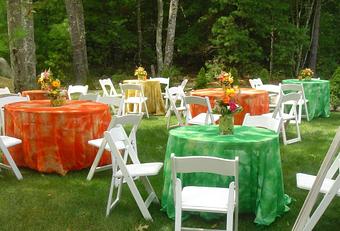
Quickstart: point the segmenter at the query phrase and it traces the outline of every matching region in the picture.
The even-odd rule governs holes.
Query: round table
[[[269,96],[267,91],[263,90],[259,90],[251,88],[240,88],[240,94],[236,94],[236,102],[243,107],[243,111],[235,114],[234,117],[234,124],[241,125],[243,121],[244,117],[246,113],[250,113],[250,115],[259,115],[264,114],[269,112]],[[200,97],[208,96],[212,109],[215,104],[215,100],[222,99],[226,96],[222,88],[209,88],[207,89],[202,89],[196,90],[191,92],[191,95],[196,96],[202,96]],[[191,112],[193,116],[195,116],[202,112],[206,112],[207,108],[202,106],[196,105],[191,106]]]
[[[235,126],[235,131],[234,135],[219,135],[218,126],[214,125],[197,126],[186,126],[170,130],[168,140],[164,165],[164,183],[162,195],[162,210],[167,212],[167,214],[170,218],[174,218],[175,213],[173,199],[173,192],[171,178],[171,161],[170,156],[172,152],[177,156],[198,156],[198,155],[219,157],[229,159],[234,159],[237,155],[239,158],[239,212],[256,213],[255,223],[268,225],[290,208],[286,207],[290,198],[284,194],[284,189],[280,154],[279,135],[267,129],[242,126]],[[181,176],[183,185],[217,186],[226,187],[229,183],[226,177],[203,173],[194,173]]]
[[[310,120],[316,117],[329,117],[330,115],[330,82],[327,80],[301,80],[301,81],[297,79],[287,79],[282,81],[282,83],[287,84],[302,84],[304,89],[305,96],[308,101],[307,105],[308,109],[309,118]]]
[[[134,84],[140,84],[143,86],[144,96],[148,98],[146,102],[149,114],[162,115],[166,114],[165,113],[165,109],[164,102],[162,96],[160,83],[158,80],[154,80],[150,79],[145,81],[141,80],[124,80],[123,83]],[[128,92],[129,96],[134,96],[135,92],[136,91],[130,91]],[[132,112],[132,107],[130,109]]]
[[[98,150],[88,144],[88,140],[94,139],[102,137],[110,122],[111,117],[109,107],[104,104],[88,101],[68,101],[65,105],[58,107],[51,107],[49,100],[36,100],[34,101],[21,102],[9,104],[5,106],[5,127],[7,135],[22,139],[22,144],[11,148],[11,153],[18,166],[28,167],[43,172],[49,173],[54,172],[64,175],[70,170],[77,170],[89,167],[92,163]],[[110,162],[110,156],[107,152],[102,160],[101,164],[105,164]]]
[[[48,96],[48,91],[44,90],[28,90],[26,91],[22,91],[22,96],[29,96],[30,98],[30,100],[44,100],[49,99]]]

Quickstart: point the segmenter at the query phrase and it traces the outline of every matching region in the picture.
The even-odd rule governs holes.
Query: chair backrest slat
[[[224,159],[216,157],[201,156],[197,156],[175,157],[173,154],[172,158],[174,170],[177,173],[190,173],[197,172],[212,173],[227,176],[235,176],[236,167],[238,160],[238,156],[233,160]]]
[[[71,99],[72,99],[71,94],[78,93],[83,94],[83,95],[87,94],[88,90],[88,85],[69,85],[67,92],[68,94],[68,98]]]
[[[117,95],[117,92],[110,78],[106,78],[108,79],[99,79],[99,82],[103,91],[103,96],[106,96]],[[107,87],[108,85],[108,89]]]
[[[5,88],[0,88],[0,95],[5,94],[11,94],[9,88],[7,87],[3,87]]]
[[[257,127],[265,128],[273,131],[277,133],[279,133],[282,121],[282,118],[274,118],[262,115],[255,116],[251,116],[249,115],[251,114],[247,113],[244,118],[242,126],[246,126]]]

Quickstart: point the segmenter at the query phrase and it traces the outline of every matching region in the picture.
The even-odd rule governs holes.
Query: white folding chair
[[[260,78],[256,78],[254,79],[249,79],[249,82],[252,88],[256,88],[263,85],[263,83],[261,79]]]
[[[297,104],[298,110],[298,122],[301,123],[301,119],[302,117],[307,118],[307,121],[309,121],[308,109],[307,105],[308,101],[305,97],[304,89],[302,84],[281,84],[281,93],[285,94],[285,92],[295,92],[301,94],[301,98],[298,102]],[[305,110],[305,114],[303,116],[302,114],[302,110],[303,106]],[[285,105],[290,105],[293,103],[291,102],[285,102]]]
[[[208,97],[190,96],[185,96],[184,99],[184,105],[186,108],[186,118],[185,123],[186,125],[190,124],[203,125],[211,124],[215,124],[216,121],[219,120],[220,116],[219,114],[213,114],[212,111],[209,99]],[[194,117],[193,118],[190,111],[190,105],[198,105],[202,106],[207,107],[207,112],[205,113],[201,113]]]
[[[93,101],[97,101],[98,97],[98,96],[97,92],[96,94],[83,94],[85,95],[81,94],[79,97],[79,100],[84,100]]]
[[[153,188],[147,176],[153,176],[158,174],[163,165],[161,162],[145,163],[140,163],[134,152],[134,150],[130,144],[131,142],[127,136],[122,126],[117,126],[110,130],[105,132],[104,136],[107,141],[111,151],[111,157],[113,161],[112,170],[112,177],[107,205],[106,214],[108,216],[111,210],[116,206],[120,199],[122,192],[123,180],[125,180],[143,216],[147,220],[152,220],[152,218],[148,208],[152,202],[160,203]],[[148,195],[147,199],[144,201],[134,181],[136,177],[142,181]],[[123,142],[127,150],[123,160],[119,149],[116,144],[120,141]],[[118,180],[118,187],[115,200],[113,202],[113,191],[117,184]],[[131,160],[131,164],[126,164],[129,156]]]
[[[68,99],[72,100],[72,99],[71,95],[76,93],[81,95],[82,94],[84,95],[88,93],[88,85],[69,85],[67,92],[68,96]]]
[[[11,94],[11,93],[8,87],[3,87],[5,88],[0,88],[0,95],[5,94]]]
[[[281,126],[282,122],[282,118],[274,118],[262,115],[258,115],[252,116],[248,113],[246,113],[242,126],[259,127],[268,129],[274,131],[275,133],[279,133],[280,131]]]
[[[16,145],[21,143],[22,141],[19,139],[13,137],[5,136],[0,136],[0,149],[3,154],[8,162],[9,164],[10,165],[3,164],[5,163],[0,163],[0,167],[3,168],[8,169],[13,171],[13,172],[19,181],[23,179],[23,177],[19,169],[18,168],[9,152],[8,148]]]
[[[5,125],[4,110],[4,106],[7,104],[18,102],[29,101],[29,96],[23,97],[25,96],[7,96],[5,97],[1,97],[0,100],[0,134],[6,135],[5,134]]]
[[[234,230],[237,230],[238,220],[238,165],[239,159],[235,156],[235,160],[231,160],[214,157],[200,156],[177,157],[172,152],[171,156],[172,170],[172,183],[175,208],[175,231],[186,230],[202,230],[204,229],[182,227],[182,211],[197,212],[206,212],[227,214],[226,231],[232,231],[234,225]],[[212,173],[224,176],[234,176],[234,181],[230,182],[229,187],[230,188],[216,187],[191,186],[191,185],[182,186],[181,177],[177,177],[177,174],[194,173],[199,172]]]
[[[111,108],[113,113],[118,116],[121,116],[122,114],[123,107],[124,103],[124,99],[120,97],[110,96],[99,96],[97,100],[97,102],[103,103],[109,105]]]
[[[121,94],[118,94],[110,78],[106,78],[108,79],[99,79],[99,82],[103,91],[103,96],[112,96],[121,97]]]
[[[301,98],[301,94],[297,93],[290,93],[286,94],[280,94],[279,101],[278,99],[278,104],[273,113],[268,113],[263,115],[268,116],[274,118],[282,118],[281,129],[283,141],[284,145],[285,145],[301,141],[300,129],[299,127],[297,115],[297,104]],[[288,139],[287,140],[285,124],[288,128],[290,121],[293,121],[295,125],[297,137],[292,139]],[[291,107],[289,113],[285,113],[284,110],[284,104],[287,102],[292,102]]]
[[[317,223],[335,196],[340,196],[340,127],[339,127],[333,140],[326,154],[318,172],[316,176],[305,174],[299,173],[296,175],[297,181],[297,186],[300,188],[309,190],[309,192],[300,211],[298,216],[292,229],[294,231],[311,231]],[[320,192],[325,194],[324,196],[318,205],[317,204]]]
[[[134,115],[130,114],[131,115],[115,116],[113,117],[111,121],[107,130],[109,131],[111,129],[119,125],[125,126],[128,125],[132,126],[132,127],[129,134],[129,138],[131,142],[131,144],[137,156],[136,158],[138,158],[137,142],[136,136],[138,128],[143,116],[143,114],[138,114]],[[88,141],[89,144],[98,148],[99,148],[95,158],[93,162],[87,177],[87,181],[92,179],[95,172],[97,172],[105,170],[111,168],[111,164],[103,166],[98,166],[99,163],[103,154],[104,150],[110,151],[109,145],[108,145],[106,140],[103,138],[98,138],[100,139],[96,139]],[[119,149],[123,149],[125,148],[124,144],[121,142],[116,144]]]
[[[133,113],[137,113],[137,109],[138,109],[138,113],[142,113],[142,107],[144,106],[147,117],[149,118],[149,116],[146,102],[148,98],[144,96],[144,93],[143,88],[141,84],[121,84],[120,82],[120,86],[124,100],[123,109],[121,113],[126,114],[128,110],[127,109],[126,107],[131,104],[134,106]],[[129,96],[128,91],[134,91],[134,96]]]
[[[156,77],[154,78],[150,77],[150,79],[154,80],[158,80],[162,86],[163,84],[165,88],[163,89],[168,88],[169,88],[170,79],[168,78],[160,77]],[[162,92],[162,95],[164,96],[167,94],[164,92]]]
[[[178,122],[175,126],[183,126],[182,118],[185,114],[186,109],[183,101],[184,93],[180,87],[170,87],[172,88],[167,88],[165,89],[166,93],[166,97],[168,102],[169,102],[169,107],[168,107],[166,115],[167,119],[167,129],[169,129],[170,125],[171,116],[172,112],[174,113],[176,117]],[[178,107],[177,105],[177,101],[180,101],[180,105]],[[182,113],[182,117],[181,115]]]

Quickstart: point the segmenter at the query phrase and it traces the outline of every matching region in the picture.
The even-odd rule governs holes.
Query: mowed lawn
[[[45,174],[27,169],[21,168],[24,179],[23,181],[17,181],[14,175],[5,169],[0,172],[0,230],[120,230],[174,230],[174,221],[168,218],[165,213],[160,211],[160,205],[152,205],[150,209],[154,222],[148,222],[144,220],[126,185],[124,187],[122,198],[119,205],[112,211],[109,217],[105,217],[105,212],[109,186],[112,172],[107,171],[96,174],[91,182],[86,180],[88,168],[81,171],[69,172],[65,177],[54,174]],[[271,225],[266,227],[253,224],[254,214],[239,214],[239,230],[291,230],[308,191],[296,189],[295,173],[300,172],[316,174],[340,123],[340,113],[332,113],[330,118],[317,118],[308,123],[304,121],[301,126],[302,142],[286,146],[281,144],[281,155],[285,187],[285,191],[292,199],[289,212],[279,218]],[[139,156],[142,162],[157,161],[163,162],[165,153],[168,134],[165,118],[161,116],[144,118],[137,134]],[[314,230],[337,230],[340,226],[340,200],[338,197],[333,200]],[[224,219],[207,221],[197,217],[193,217],[184,223],[184,225],[201,225],[210,228],[224,224]],[[163,182],[163,173],[158,176],[150,178],[159,198],[161,197]]]

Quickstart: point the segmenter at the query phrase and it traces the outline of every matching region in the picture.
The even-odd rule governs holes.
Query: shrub
[[[330,81],[331,88],[330,91],[331,89],[330,95],[331,93],[331,103],[335,109],[339,106],[340,106],[340,65],[335,71]]]
[[[203,66],[198,73],[196,79],[194,88],[197,89],[205,88],[207,87],[207,83],[209,82],[206,76],[205,68]]]

